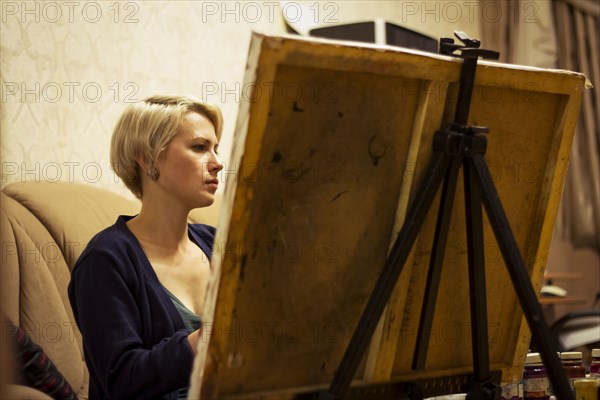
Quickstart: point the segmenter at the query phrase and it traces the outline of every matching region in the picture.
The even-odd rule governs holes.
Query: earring
[[[158,178],[160,174],[159,170],[154,166],[153,166],[148,169],[147,174],[153,181],[156,181]]]

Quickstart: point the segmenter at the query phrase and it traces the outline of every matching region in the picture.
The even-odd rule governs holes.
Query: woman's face
[[[217,155],[218,147],[218,140],[216,136],[214,127],[208,118],[196,112],[189,112],[185,115],[183,125],[160,156],[156,164],[160,174],[156,183],[161,187],[163,195],[169,197],[174,201],[190,209],[212,205],[214,199],[214,195],[219,185],[218,174],[223,167]]]

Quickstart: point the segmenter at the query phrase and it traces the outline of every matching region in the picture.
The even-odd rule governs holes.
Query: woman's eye
[[[206,148],[206,146],[202,144],[200,144],[192,146],[193,149],[197,151],[204,151]]]

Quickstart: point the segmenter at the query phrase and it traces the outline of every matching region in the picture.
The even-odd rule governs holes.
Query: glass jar
[[[572,390],[574,391],[574,387],[573,383],[575,379],[585,378],[586,373],[585,368],[582,361],[582,352],[562,352],[560,356],[563,368],[568,379]]]
[[[592,352],[592,360],[590,366],[590,377],[600,379],[600,349],[593,349]]]
[[[546,372],[539,353],[529,353],[526,357],[523,378],[523,391],[525,400],[550,400],[549,383]]]
[[[598,400],[598,393],[600,390],[599,385],[599,381],[596,379],[578,379],[574,381],[575,392],[575,396],[576,400]]]

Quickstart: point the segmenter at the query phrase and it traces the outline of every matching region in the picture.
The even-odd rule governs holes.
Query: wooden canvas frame
[[[327,387],[349,341],[394,237],[401,227],[410,198],[429,157],[433,133],[452,119],[462,60],[396,48],[254,34],[251,43],[232,156],[224,172],[227,184],[213,257],[214,272],[204,311],[205,328],[195,363],[190,395],[205,398],[292,398],[295,393]],[[469,124],[490,127],[486,159],[536,291],[541,284],[585,80],[582,74],[481,62],[477,73]],[[435,223],[433,212],[427,219],[356,377],[355,383],[451,377],[471,371],[470,324],[463,199],[459,181],[426,366],[424,371],[412,371],[411,363]],[[491,369],[502,369],[504,382],[520,378],[530,334],[489,226],[484,219]]]

